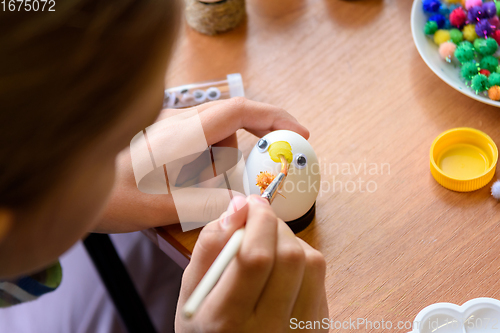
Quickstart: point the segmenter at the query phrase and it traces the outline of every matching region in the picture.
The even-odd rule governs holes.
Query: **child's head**
[[[178,6],[174,0],[75,0],[56,2],[55,11],[30,11],[0,12],[0,134],[0,277],[9,277],[39,269],[49,264],[93,227],[112,187],[116,154],[127,145],[132,137],[155,119],[162,105],[165,72],[177,24]]]

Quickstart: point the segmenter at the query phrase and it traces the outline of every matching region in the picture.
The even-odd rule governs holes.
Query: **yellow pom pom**
[[[462,3],[462,1],[460,0],[446,0],[447,3]],[[465,7],[465,4],[464,5]]]
[[[279,141],[272,143],[269,147],[268,151],[271,158],[274,162],[281,163],[281,161],[279,155],[283,155],[289,163],[291,163],[293,159],[292,149],[289,143],[285,141]]]
[[[469,24],[463,27],[463,35],[464,39],[470,42],[474,42],[478,37],[475,30],[475,26],[473,24]]]
[[[448,30],[440,29],[441,30],[437,30],[434,35],[434,42],[439,45],[448,41],[451,39],[450,34]]]
[[[436,44],[441,45],[441,44],[450,40],[450,34],[448,30],[445,30],[441,29],[437,31],[436,31],[434,35],[434,40]]]

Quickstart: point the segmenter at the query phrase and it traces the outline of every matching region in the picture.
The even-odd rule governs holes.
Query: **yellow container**
[[[483,132],[472,128],[468,128],[463,127],[449,130],[444,132],[437,137],[432,144],[430,152],[430,165],[431,173],[438,183],[448,189],[460,192],[467,192],[476,190],[481,188],[490,182],[494,175],[498,158],[498,150],[496,145],[490,137]]]

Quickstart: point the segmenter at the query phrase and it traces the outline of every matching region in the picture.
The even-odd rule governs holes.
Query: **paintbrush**
[[[244,227],[234,232],[234,233],[217,257],[190,296],[182,309],[183,315],[187,318],[191,318],[196,312],[206,297],[213,288],[228,265],[238,252],[242,242],[245,232],[245,228]],[[283,155],[279,155],[281,162],[281,171],[268,186],[260,196],[264,198],[271,204],[283,185],[287,175],[289,165],[287,160]]]

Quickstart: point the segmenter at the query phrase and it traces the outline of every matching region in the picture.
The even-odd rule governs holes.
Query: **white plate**
[[[492,100],[487,97],[475,94],[471,88],[467,87],[460,77],[459,67],[447,63],[439,56],[438,47],[433,41],[424,34],[424,28],[427,18],[422,8],[422,0],[414,0],[411,16],[411,26],[414,43],[423,60],[436,75],[449,85],[460,92],[474,99],[489,105],[500,106],[500,102]]]

